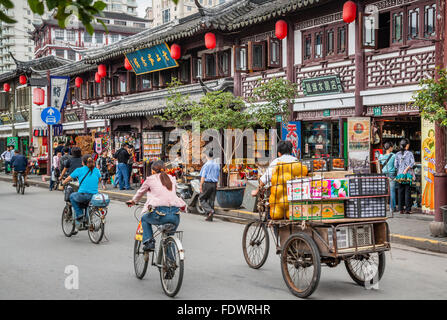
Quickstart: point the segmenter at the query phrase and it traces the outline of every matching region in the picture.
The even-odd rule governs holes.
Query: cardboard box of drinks
[[[337,219],[341,219],[345,217],[344,212],[344,205],[343,201],[330,201],[312,202],[305,201],[301,202],[294,202],[289,205],[289,220],[318,220]]]

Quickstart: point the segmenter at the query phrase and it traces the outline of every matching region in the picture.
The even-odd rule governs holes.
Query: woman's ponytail
[[[170,191],[172,191],[172,182],[169,176],[164,172],[165,166],[164,167],[164,162],[160,160],[157,161],[156,161],[152,164],[151,168],[155,173],[160,174],[160,180],[163,186],[164,186]]]
[[[93,169],[95,168],[95,164],[91,155],[89,154],[87,154],[83,156],[82,159],[83,164],[87,166],[89,168],[89,172],[92,173]]]

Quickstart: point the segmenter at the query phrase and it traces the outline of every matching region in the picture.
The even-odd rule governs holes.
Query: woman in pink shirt
[[[147,251],[155,249],[155,240],[153,236],[152,224],[159,225],[170,223],[176,226],[174,232],[179,225],[180,219],[179,214],[180,208],[186,207],[186,203],[176,195],[176,181],[174,177],[168,175],[164,172],[165,168],[163,161],[159,160],[154,162],[151,167],[152,175],[148,177],[132,199],[126,203],[130,206],[135,205],[147,192],[147,200],[143,209],[144,214],[141,220],[143,231],[143,250]],[[149,211],[149,208],[153,208],[153,211]]]

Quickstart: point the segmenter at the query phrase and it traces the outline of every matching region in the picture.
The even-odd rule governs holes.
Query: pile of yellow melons
[[[287,197],[287,181],[304,177],[308,175],[308,168],[300,162],[285,163],[279,162],[273,170],[271,181],[271,185],[269,201],[270,207],[270,218],[274,220],[289,219],[289,205]]]

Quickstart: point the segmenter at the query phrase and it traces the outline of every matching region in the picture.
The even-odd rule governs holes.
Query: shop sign
[[[282,122],[282,115],[276,115],[276,116],[275,119],[276,117],[276,122]]]
[[[293,147],[293,155],[298,158],[301,158],[301,121],[297,121],[295,122],[291,122],[285,123],[284,121],[281,125],[282,130],[282,140],[289,141],[292,143]]]
[[[323,117],[330,117],[331,114],[330,109],[326,109],[328,110],[324,110],[323,113]]]
[[[14,145],[14,149],[17,150],[19,147],[18,141],[18,137],[7,137],[7,145]]]
[[[303,94],[306,96],[325,95],[331,94],[342,93],[343,89],[339,75],[332,75],[328,76],[304,79],[302,81]]]
[[[422,128],[421,161],[422,173],[421,171],[422,191],[422,202],[421,200],[422,212],[430,214],[434,214],[435,204],[434,184],[435,166],[436,162],[435,155],[435,127],[434,123],[426,120],[422,119],[422,123],[421,128]]]
[[[79,120],[76,114],[74,113],[68,113],[66,114],[65,115],[65,119],[69,122],[75,122],[79,121]]]
[[[51,94],[50,99],[50,106],[60,111],[62,110],[65,104],[67,96],[69,85],[69,76],[51,76],[50,79]]]
[[[373,115],[376,116],[381,116],[382,114],[382,108],[380,107],[374,107],[373,110]]]
[[[11,123],[11,119],[10,119],[9,115],[5,114],[0,116],[0,120],[1,120],[3,124],[9,124]]]
[[[370,117],[352,117],[348,119],[348,149],[349,165],[349,169],[354,171],[354,173],[370,173]]]
[[[171,68],[178,67],[178,64],[176,60],[172,59],[168,45],[165,43],[164,43],[148,48],[147,48],[124,54],[130,63],[135,74],[138,75]]]

